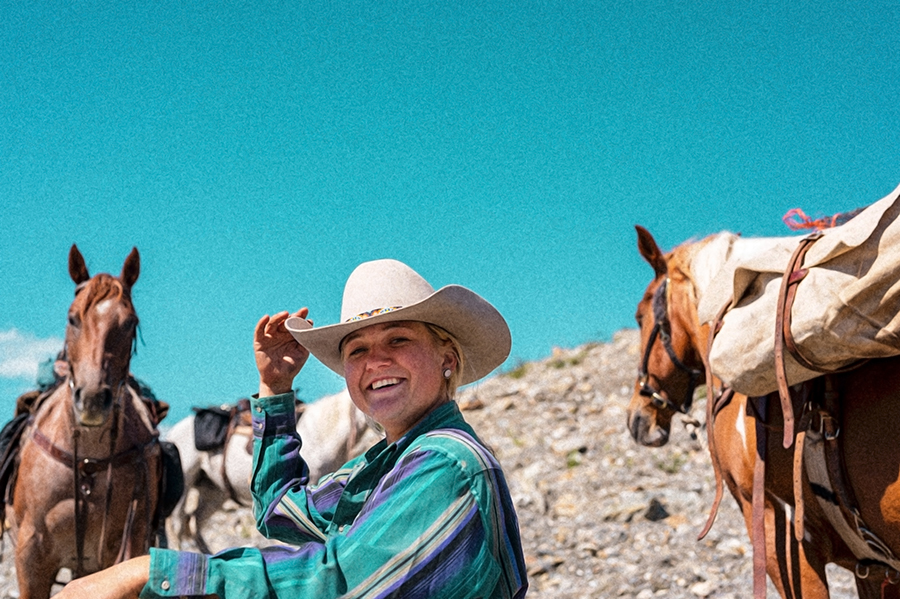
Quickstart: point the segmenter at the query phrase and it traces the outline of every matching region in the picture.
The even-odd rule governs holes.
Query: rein
[[[655,407],[688,415],[692,405],[693,395],[699,379],[703,375],[702,371],[688,366],[681,361],[676,354],[671,342],[671,325],[668,315],[668,288],[669,278],[667,277],[654,293],[652,301],[652,307],[654,322],[641,363],[639,374],[640,395],[649,398]],[[648,368],[650,356],[657,338],[660,340],[669,358],[678,369],[688,374],[690,378],[685,397],[680,405],[663,396],[659,390],[650,386]]]

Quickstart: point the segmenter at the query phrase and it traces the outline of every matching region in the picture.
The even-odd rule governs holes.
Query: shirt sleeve
[[[403,456],[374,489],[355,521],[342,532],[332,531],[325,541],[310,541],[297,547],[243,548],[208,557],[157,549],[151,552],[151,579],[142,594],[143,598],[217,593],[222,599],[249,597],[281,597],[326,599],[334,597],[427,597],[438,599],[473,597],[499,597],[501,571],[494,557],[491,518],[495,517],[479,498],[490,494],[490,475],[486,472],[471,473],[454,457],[438,450],[418,448]]]
[[[252,410],[254,439],[253,468],[251,491],[254,498],[253,508],[258,530],[268,538],[298,545],[307,542],[323,542],[326,537],[325,532],[331,520],[332,510],[346,482],[348,471],[344,468],[323,478],[316,487],[309,487],[309,469],[299,453],[303,442],[296,432],[296,418],[293,405],[293,393],[254,400]]]

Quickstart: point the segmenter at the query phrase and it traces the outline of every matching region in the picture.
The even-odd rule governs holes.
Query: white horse
[[[224,503],[230,499],[243,506],[251,506],[252,500],[249,485],[252,463],[252,433],[249,427],[241,426],[236,428],[224,448],[200,452],[195,447],[194,428],[195,415],[191,415],[176,423],[166,435],[166,439],[177,445],[184,473],[184,494],[166,524],[168,540],[171,548],[181,549],[183,541],[192,540],[201,552],[212,553],[201,533],[212,515],[223,507]],[[368,424],[366,417],[353,403],[347,391],[343,391],[306,405],[297,424],[297,431],[302,440],[301,454],[309,468],[309,481],[316,482],[324,475],[336,470],[350,459],[360,454],[377,442],[381,436]]]

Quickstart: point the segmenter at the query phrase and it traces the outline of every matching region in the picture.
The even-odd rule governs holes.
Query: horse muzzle
[[[669,432],[668,428],[663,427],[658,424],[654,415],[647,415],[640,409],[627,411],[627,424],[629,432],[635,441],[641,445],[649,447],[659,447],[665,445],[669,439]]]
[[[80,425],[90,427],[102,426],[108,420],[113,402],[113,394],[110,386],[102,386],[96,389],[90,390],[84,387],[77,387],[73,389],[73,404],[76,419]]]

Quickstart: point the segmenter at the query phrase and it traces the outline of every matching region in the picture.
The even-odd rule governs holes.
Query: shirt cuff
[[[294,392],[289,392],[282,394],[259,398],[251,398],[251,412],[253,433],[255,437],[262,437],[267,431],[271,434],[284,434],[296,431],[296,419],[294,403]]]
[[[174,597],[188,595],[205,595],[207,578],[207,556],[197,553],[175,551],[166,549],[150,548],[150,559],[149,580],[139,595],[140,599],[151,599],[159,597]]]

